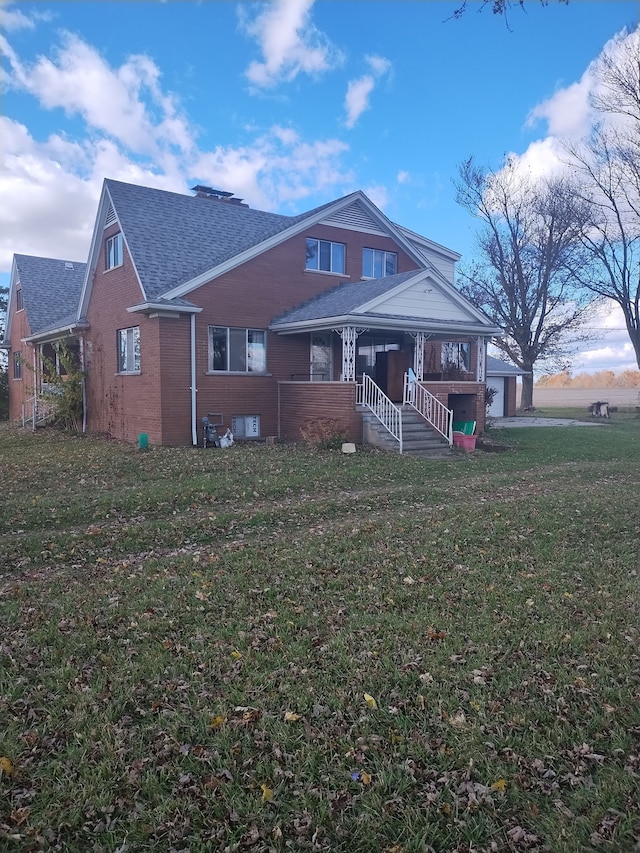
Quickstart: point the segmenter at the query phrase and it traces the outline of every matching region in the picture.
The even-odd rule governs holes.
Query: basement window
[[[232,424],[231,428],[234,438],[251,439],[260,437],[260,415],[236,415],[232,417]]]

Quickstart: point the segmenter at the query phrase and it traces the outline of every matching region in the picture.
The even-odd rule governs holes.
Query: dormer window
[[[122,234],[120,231],[119,233],[107,239],[105,246],[105,269],[108,270],[122,265],[123,261]]]
[[[365,278],[381,278],[397,274],[397,253],[368,248],[363,248],[362,276]]]
[[[341,274],[345,273],[345,244],[311,238],[306,238],[306,270],[330,272]]]

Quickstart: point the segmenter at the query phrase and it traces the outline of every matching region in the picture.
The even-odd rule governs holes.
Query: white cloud
[[[572,140],[582,138],[589,130],[593,122],[593,112],[590,106],[589,97],[594,85],[593,75],[590,67],[582,76],[580,81],[558,90],[548,99],[539,104],[531,110],[527,119],[527,125],[532,127],[540,120],[546,121],[548,133],[553,136]]]
[[[293,131],[285,132],[279,127],[273,127],[255,139],[252,145],[235,148],[219,146],[213,151],[202,152],[191,164],[191,172],[207,183],[228,187],[256,207],[273,210],[318,192],[334,191],[351,183],[354,177],[340,166],[340,158],[349,146],[336,139],[305,142]]]
[[[354,126],[361,115],[369,107],[369,97],[374,88],[375,82],[371,75],[364,75],[363,77],[349,82],[345,99],[345,108],[347,113],[346,124],[349,129]]]
[[[245,73],[250,83],[260,88],[270,88],[281,82],[291,82],[299,74],[318,75],[340,65],[342,61],[342,53],[310,22],[310,12],[315,0],[275,0],[251,20],[244,6],[240,6],[241,25],[245,32],[259,43],[264,60],[251,62]]]
[[[389,202],[389,195],[386,187],[382,185],[372,185],[368,187],[365,187],[363,191],[377,207],[384,211]]]
[[[409,182],[411,177],[409,172],[405,170],[402,170],[397,173],[396,181],[400,184],[405,184]]]
[[[388,59],[375,55],[367,55],[365,59],[372,72],[349,82],[345,98],[345,109],[347,114],[346,127],[353,128],[363,112],[369,108],[370,97],[378,79],[391,71],[391,64]]]
[[[40,12],[31,10],[28,15],[22,10],[15,8],[14,2],[3,2],[0,0],[0,13],[2,17],[2,25],[5,30],[10,31],[14,31],[22,29],[33,29],[39,21],[51,20],[51,16],[49,12]]]
[[[193,143],[184,118],[179,115],[173,95],[162,93],[160,86],[160,71],[150,58],[142,55],[131,56],[120,68],[111,68],[96,49],[75,35],[65,34],[62,44],[52,58],[41,56],[32,64],[22,63],[11,47],[6,53],[10,68],[7,84],[34,95],[45,109],[62,108],[69,115],[80,115],[89,127],[114,138],[133,151],[154,154],[164,146],[175,146],[186,151]]]

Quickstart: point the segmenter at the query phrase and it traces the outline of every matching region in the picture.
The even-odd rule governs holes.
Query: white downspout
[[[81,333],[79,338],[80,348],[80,364],[82,375],[82,406],[83,410],[82,421],[82,433],[86,435],[87,427],[87,410],[86,387],[85,364],[85,356],[84,337]]]
[[[192,442],[193,446],[197,446],[198,442],[197,433],[196,410],[196,397],[197,393],[196,382],[196,353],[195,330],[195,325],[196,315],[191,313],[190,317],[191,337],[190,341],[191,373],[191,416]]]
[[[34,383],[33,390],[34,394],[33,401],[33,407],[32,430],[34,433],[36,430],[37,411],[38,401],[38,385],[39,373],[38,368],[37,345],[33,344],[33,361]]]

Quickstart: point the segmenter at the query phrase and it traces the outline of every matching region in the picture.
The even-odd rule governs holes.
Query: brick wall
[[[16,312],[15,295],[15,287],[12,299],[12,317],[10,343],[11,348],[8,354],[9,404],[9,420],[20,420],[22,416],[22,405],[25,400],[33,396],[34,392],[35,376],[33,368],[34,364],[34,347],[23,342],[23,338],[30,335],[30,329],[25,309]],[[20,379],[14,379],[14,353],[21,353],[22,361],[22,375]]]
[[[91,329],[85,334],[85,368],[87,372],[87,427],[89,432],[102,432],[134,443],[140,433],[148,433],[150,443],[162,443],[159,320],[127,312],[127,307],[140,303],[143,296],[130,258],[125,247],[122,266],[104,271],[104,254],[102,250],[94,278],[92,292],[87,314]],[[117,360],[117,330],[135,326],[140,326],[141,361],[139,374],[119,374]],[[114,226],[104,231],[104,239],[118,232],[118,226]]]
[[[442,403],[449,408],[454,408],[454,420],[476,420],[476,434],[480,435],[484,432],[486,411],[485,406],[485,384],[472,382],[423,382],[422,385]],[[461,401],[461,406],[456,413],[456,399],[450,399],[450,395],[459,395],[465,399]]]
[[[356,410],[356,383],[330,382],[301,383],[297,382],[280,382],[279,387],[280,413],[280,429],[278,435],[283,440],[300,441],[302,437],[301,431],[310,423],[321,421],[335,421],[336,430],[344,434],[348,441],[362,443],[362,416]]]

